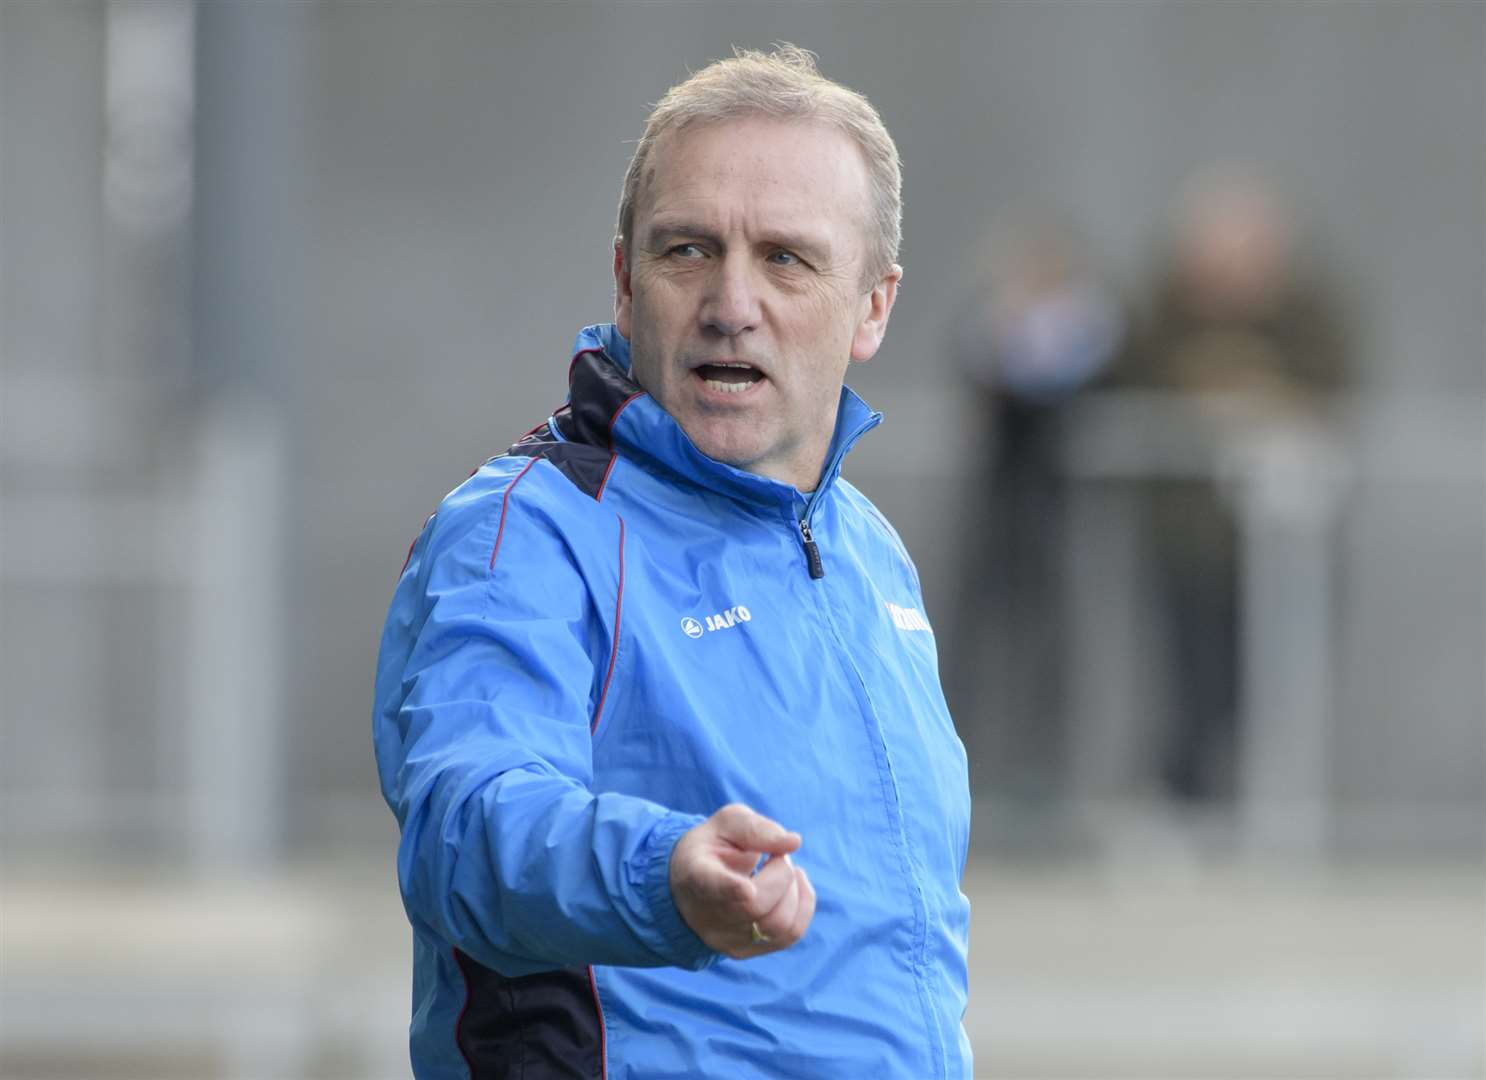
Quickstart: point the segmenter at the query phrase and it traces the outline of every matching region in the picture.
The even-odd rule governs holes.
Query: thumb
[[[715,813],[712,818],[718,837],[743,850],[774,855],[788,854],[798,849],[801,843],[800,835],[787,829],[743,804],[735,803],[724,807]]]

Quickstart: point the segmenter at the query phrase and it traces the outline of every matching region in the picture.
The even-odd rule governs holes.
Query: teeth
[[[714,390],[726,393],[738,393],[743,391],[755,384],[751,383],[733,383],[707,379],[704,381],[707,386]]]

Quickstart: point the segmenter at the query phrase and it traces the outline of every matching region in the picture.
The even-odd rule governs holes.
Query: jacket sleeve
[[[532,479],[450,497],[416,542],[393,599],[379,657],[374,735],[383,793],[402,826],[397,871],[409,919],[506,976],[583,964],[704,967],[716,958],[680,918],[669,890],[669,854],[681,834],[703,819],[634,796],[592,792],[591,725],[611,661],[620,552],[618,519],[608,518],[614,537],[586,536],[575,544],[562,534],[560,505]],[[606,562],[578,557],[577,548],[608,555]],[[483,472],[464,487],[479,487]]]

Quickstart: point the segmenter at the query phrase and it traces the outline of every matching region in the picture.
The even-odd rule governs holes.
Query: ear
[[[871,359],[877,351],[885,333],[903,271],[901,266],[894,264],[873,286],[866,298],[866,309],[853,335],[850,356],[853,361],[863,363]]]
[[[632,305],[633,301],[629,268],[626,262],[620,238],[614,240],[613,271],[615,282],[615,321],[620,334],[627,339],[631,339]]]

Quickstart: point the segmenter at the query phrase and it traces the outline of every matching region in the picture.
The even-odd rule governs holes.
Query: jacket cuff
[[[698,816],[672,812],[656,825],[647,840],[640,861],[642,894],[653,921],[653,926],[660,943],[659,951],[671,964],[691,970],[699,970],[710,966],[719,955],[708,947],[685,922],[675,905],[669,882],[669,863],[674,846],[682,835],[706,819]]]

